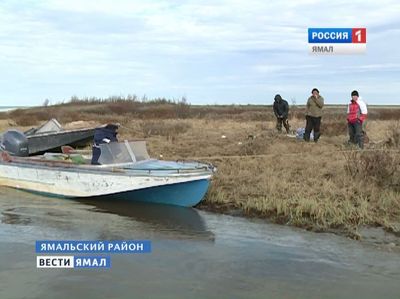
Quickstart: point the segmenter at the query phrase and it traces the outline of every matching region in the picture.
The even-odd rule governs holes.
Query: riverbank
[[[80,120],[102,123],[113,121],[121,123],[120,139],[146,139],[151,157],[166,159],[200,160],[214,164],[218,169],[205,200],[198,208],[217,212],[265,219],[271,222],[299,227],[318,232],[333,232],[346,235],[356,239],[363,239],[363,227],[379,227],[396,236],[400,235],[400,142],[399,109],[371,108],[367,130],[370,141],[363,152],[346,147],[347,131],[343,106],[327,108],[323,117],[322,136],[318,144],[306,143],[291,136],[277,133],[271,108],[266,106],[219,106],[193,107],[185,103],[144,103],[118,102],[73,103],[6,113],[1,113],[0,130],[10,127],[28,128],[54,116],[64,124]],[[304,109],[291,109],[290,123],[292,130],[304,126]]]

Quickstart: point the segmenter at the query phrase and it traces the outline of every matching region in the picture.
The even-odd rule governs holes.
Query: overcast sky
[[[54,1],[0,1],[0,106],[19,105],[41,105],[47,97],[53,103],[69,100],[72,95],[102,97],[133,94],[140,96],[178,98],[184,96],[193,104],[270,104],[278,92],[291,103],[293,98],[299,105],[305,102],[313,87],[318,87],[328,104],[347,103],[352,89],[357,89],[369,104],[400,104],[400,2],[396,0],[325,1],[311,0],[265,0],[255,1],[247,0],[199,1],[58,0]],[[308,54],[307,31],[308,27],[367,27],[367,54],[348,56],[312,56]]]

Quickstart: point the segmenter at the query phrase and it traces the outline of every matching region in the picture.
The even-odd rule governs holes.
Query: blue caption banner
[[[352,43],[352,34],[353,28],[308,28],[308,42],[311,43]]]
[[[37,240],[36,243],[36,253],[151,253],[151,241],[147,240],[129,240],[107,241],[94,241],[64,240],[60,241],[54,240]]]

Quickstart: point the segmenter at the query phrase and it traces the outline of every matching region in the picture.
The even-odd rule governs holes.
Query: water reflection
[[[2,211],[1,213],[0,222],[6,224],[10,224],[17,225],[15,224],[22,225],[27,225],[31,223],[32,221],[30,217],[26,215],[24,215],[24,210],[25,209],[16,207],[17,208],[8,208]]]
[[[89,205],[93,207],[92,211],[103,213],[109,213],[118,215],[123,217],[127,217],[135,221],[145,223],[149,225],[155,230],[162,232],[170,232],[175,234],[179,234],[183,237],[187,237],[213,241],[215,237],[213,233],[208,229],[204,220],[197,210],[193,208],[189,208],[157,204],[153,204],[140,202],[135,202],[124,200],[93,199],[80,199],[75,201],[85,205]]]
[[[159,238],[186,239],[206,241],[214,241],[215,237],[213,232],[208,228],[203,217],[196,209],[164,205],[103,198],[95,198],[75,200],[51,198],[17,190],[10,190],[1,187],[0,192],[1,201],[0,206],[0,223],[10,225],[27,226],[39,228],[44,227],[48,230],[58,231],[58,238],[65,238],[71,234],[85,238],[90,233],[97,239],[123,239],[142,236],[148,238],[152,237]]]

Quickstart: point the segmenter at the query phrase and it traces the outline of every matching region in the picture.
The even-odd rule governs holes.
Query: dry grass
[[[306,144],[301,141],[275,133],[273,122],[252,122],[192,120],[192,128],[172,141],[167,139],[154,136],[148,140],[153,156],[163,155],[167,159],[198,159],[215,164],[218,170],[206,199],[202,207],[220,210],[241,210],[246,214],[266,218],[275,222],[298,226],[319,231],[326,231],[334,229],[340,229],[353,236],[357,236],[357,228],[363,225],[378,225],[393,231],[399,231],[400,206],[399,179],[400,175],[399,162],[399,152],[385,151],[384,142],[378,152],[350,151],[359,169],[355,174],[348,171],[353,162],[346,159],[347,149],[344,145],[348,138],[344,134],[332,137],[324,135],[319,144]],[[384,139],[393,125],[393,121],[384,121],[387,131],[382,131],[380,138]]]
[[[192,125],[188,122],[178,121],[173,122],[171,121],[168,122],[164,121],[148,121],[141,123],[141,128],[143,132],[144,137],[147,138],[151,136],[166,136],[170,138],[174,138],[178,135],[186,132],[190,129]]]
[[[323,231],[334,229],[344,229],[347,233],[356,235],[357,228],[361,225],[379,225],[391,230],[398,230],[398,222],[400,218],[400,195],[398,188],[399,167],[393,175],[386,171],[385,167],[376,166],[380,170],[373,170],[371,174],[354,175],[347,172],[348,164],[342,152],[337,152],[327,144],[286,144],[287,151],[281,151],[283,141],[279,144],[271,146],[270,150],[277,153],[258,157],[222,158],[215,160],[208,160],[217,164],[218,172],[207,198],[206,203],[219,207],[223,206],[242,210],[249,214],[268,218],[275,222],[299,226],[314,230]],[[389,184],[382,185],[382,180],[375,180],[384,172],[384,176],[397,180],[397,187],[393,183],[389,189]],[[389,155],[391,160],[400,158],[398,153]],[[288,151],[297,152],[297,154],[285,155]],[[389,170],[394,171],[387,163]]]
[[[35,125],[54,116],[64,123],[83,119],[104,123],[110,121],[122,123],[120,139],[146,139],[152,157],[162,156],[166,159],[195,159],[213,163],[218,169],[206,198],[200,207],[225,211],[235,209],[247,214],[268,219],[275,222],[298,226],[318,231],[341,230],[357,237],[357,229],[362,225],[377,225],[394,232],[400,232],[400,165],[399,148],[400,142],[399,109],[370,108],[370,119],[367,125],[367,130],[370,141],[364,152],[348,149],[345,145],[348,138],[344,107],[328,107],[322,121],[322,136],[318,144],[308,143],[275,132],[275,122],[270,106],[192,106],[186,103],[176,103],[165,101],[143,103],[132,98],[128,103],[116,100],[104,103],[97,101],[81,103],[76,101],[68,104],[37,109],[11,112],[6,116],[14,121],[1,120],[0,128],[10,125]],[[299,108],[291,112],[290,124],[293,130],[305,125],[303,108]]]

